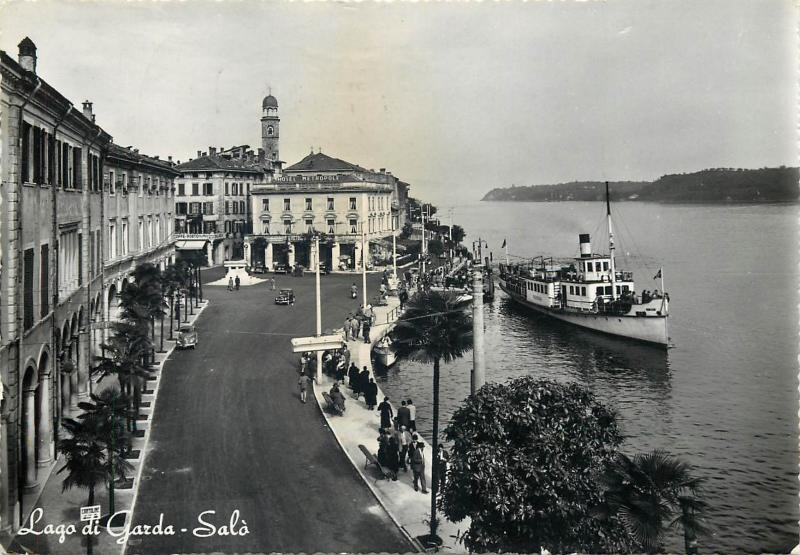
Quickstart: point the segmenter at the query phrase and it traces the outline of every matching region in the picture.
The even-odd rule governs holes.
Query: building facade
[[[103,339],[102,323],[116,299],[107,293],[112,285],[103,278],[114,258],[107,241],[111,228],[107,214],[124,218],[125,206],[113,212],[109,183],[104,179],[110,173],[109,159],[124,164],[115,153],[111,136],[96,124],[90,101],[77,108],[36,73],[37,55],[35,44],[27,38],[20,43],[17,60],[0,51],[0,226],[0,373],[5,390],[0,410],[0,527],[5,532],[16,530],[32,508],[39,488],[55,463],[60,419],[74,414],[79,400],[89,395],[89,365]],[[135,208],[137,214],[169,219],[164,209],[171,211],[171,201]],[[154,179],[172,179],[171,171],[153,169],[142,174]],[[133,258],[130,266],[111,275],[114,280],[133,268]],[[168,256],[169,247],[162,247],[157,256]]]
[[[363,249],[367,248],[370,255],[367,259],[368,265],[380,262],[391,256],[391,235],[399,232],[398,222],[399,206],[397,199],[398,179],[383,170],[377,172],[319,153],[311,153],[298,163],[285,169],[282,174],[251,188],[253,232],[245,237],[245,258],[250,265],[262,262],[269,270],[279,263],[291,266],[298,264],[314,270],[314,242],[309,239],[313,232],[324,234],[320,244],[320,260],[332,269],[355,269],[360,267]]]

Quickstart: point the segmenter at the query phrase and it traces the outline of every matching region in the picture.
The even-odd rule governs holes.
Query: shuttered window
[[[30,158],[30,145],[29,138],[31,125],[23,121],[21,137],[22,147],[22,182],[24,183],[29,182],[30,178],[29,174]]]
[[[34,316],[33,312],[34,292],[34,249],[26,249],[24,253],[23,302],[23,329],[28,330],[33,326]]]
[[[77,272],[78,284],[79,287],[83,285],[82,276],[83,256],[82,247],[82,234],[79,233],[77,236],[78,264]]]
[[[81,165],[82,157],[82,148],[74,147],[72,152],[73,156],[73,188],[79,190],[83,190],[82,177]]]
[[[41,309],[40,313],[40,317],[44,318],[48,314],[49,310],[49,245],[45,244],[41,246],[40,263],[40,305]]]

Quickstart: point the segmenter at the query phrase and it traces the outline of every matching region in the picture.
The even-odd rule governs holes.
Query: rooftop
[[[179,165],[177,169],[182,172],[193,171],[224,170],[230,170],[263,173],[271,171],[266,164],[258,162],[252,162],[239,158],[231,158],[215,155],[205,155]]]
[[[108,157],[138,164],[145,164],[157,167],[163,170],[168,171],[177,175],[179,173],[173,164],[168,161],[160,160],[160,159],[139,153],[137,149],[132,149],[129,147],[122,147],[113,143],[109,143]]]
[[[316,153],[312,152],[300,161],[284,169],[284,173],[299,172],[340,172],[344,173],[359,172],[369,172],[369,170],[354,164],[327,155],[320,152]]]

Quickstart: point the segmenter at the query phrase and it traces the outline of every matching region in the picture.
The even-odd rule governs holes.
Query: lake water
[[[613,206],[618,268],[634,269],[638,290],[661,288],[652,278],[663,264],[666,291],[670,293],[670,335],[675,346],[667,351],[583,331],[517,307],[498,289],[496,300],[485,308],[487,380],[501,382],[524,374],[582,383],[607,404],[617,410],[626,439],[622,449],[629,454],[660,447],[694,464],[697,473],[707,479],[703,498],[709,503],[708,522],[714,535],[700,539],[702,552],[789,552],[798,542],[798,360],[798,205],[665,205],[646,203],[620,203]],[[480,237],[486,240],[495,260],[504,256],[500,244],[507,238],[511,255],[569,257],[578,255],[578,233],[591,232],[595,252],[607,250],[603,203],[499,203],[477,202],[455,207],[454,220],[467,230],[466,245]],[[382,388],[392,399],[414,398],[423,435],[430,437],[431,367],[402,360],[380,378]],[[442,414],[445,422],[469,392],[471,353],[466,358],[443,367],[441,379]],[[676,535],[667,547],[683,552],[682,539]]]

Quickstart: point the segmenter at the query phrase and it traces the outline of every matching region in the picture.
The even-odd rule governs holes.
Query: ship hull
[[[560,309],[541,306],[531,302],[506,288],[501,280],[499,284],[501,289],[514,301],[523,306],[559,320],[597,332],[635,340],[661,346],[666,348],[668,344],[667,317],[663,316],[649,316],[643,317],[606,315],[587,312],[574,312]]]

